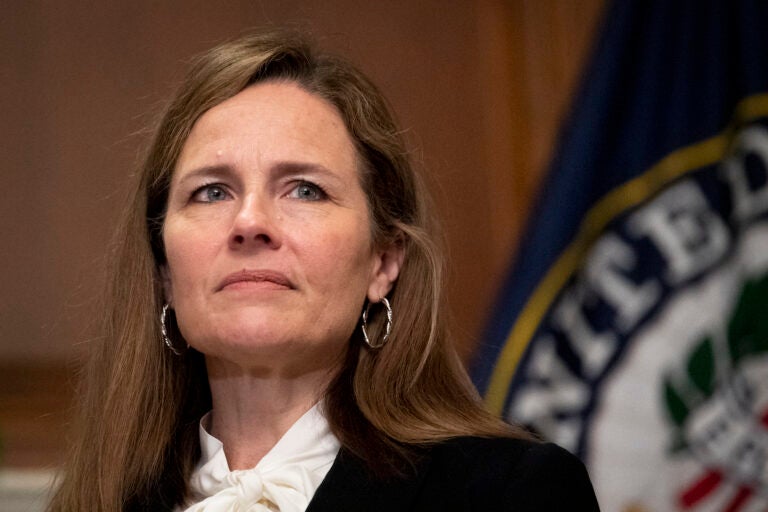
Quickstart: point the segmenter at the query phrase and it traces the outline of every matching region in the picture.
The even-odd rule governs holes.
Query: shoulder
[[[578,459],[565,450],[555,445],[517,439],[461,437],[421,447],[419,457],[410,468],[404,468],[405,476],[401,478],[381,478],[374,475],[363,461],[342,447],[336,461],[315,495],[307,512],[357,512],[363,502],[367,512],[403,511],[424,512],[497,512],[513,510],[517,512],[542,512],[568,510],[591,512],[599,510],[593,489],[584,466]]]
[[[424,490],[426,494],[439,491],[440,482],[452,481],[458,494],[455,498],[465,500],[472,509],[483,510],[502,510],[512,506],[517,510],[599,510],[588,474],[582,462],[576,457],[557,445],[521,439],[461,437],[439,443],[432,448],[431,460],[424,481]]]
[[[565,471],[580,470],[584,467],[580,460],[564,449],[552,443],[545,443],[527,439],[505,438],[460,437],[441,442],[435,445],[432,450],[433,460],[443,459],[464,465],[468,469],[480,469],[488,467],[489,463],[493,463],[497,469],[506,468],[513,471],[524,469],[530,469],[542,466],[553,469],[548,466],[556,465]]]

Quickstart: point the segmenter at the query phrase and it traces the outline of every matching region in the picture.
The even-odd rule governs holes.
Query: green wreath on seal
[[[676,385],[672,376],[668,374],[663,379],[663,397],[668,415],[675,428],[671,448],[672,453],[688,449],[683,429],[690,414],[714,394],[720,379],[726,379],[736,370],[745,359],[768,352],[768,273],[760,278],[749,280],[744,284],[729,320],[727,328],[727,354],[730,364],[724,366],[729,375],[718,375],[715,349],[711,336],[705,337],[695,344],[688,356],[685,368],[685,377],[687,381],[682,386]]]

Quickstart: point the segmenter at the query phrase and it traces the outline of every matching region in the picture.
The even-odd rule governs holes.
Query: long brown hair
[[[212,406],[203,356],[192,349],[179,358],[162,346],[158,315],[163,299],[159,266],[165,262],[161,233],[172,170],[194,123],[203,113],[254,83],[267,80],[289,80],[335,105],[344,121],[359,153],[361,179],[371,213],[374,244],[402,243],[405,262],[389,298],[396,316],[388,343],[377,352],[362,348],[359,331],[353,335],[343,369],[330,385],[324,400],[325,413],[342,446],[367,462],[373,471],[383,474],[398,472],[420,446],[456,436],[524,436],[485,411],[449,340],[441,300],[444,265],[435,222],[424,185],[411,164],[406,147],[385,99],[367,77],[341,58],[316,52],[300,34],[270,30],[215,47],[197,59],[157,129],[112,250],[113,270],[107,292],[102,339],[94,349],[82,379],[80,412],[75,441],[51,510],[122,510],[175,505],[183,500],[188,476],[199,458],[197,421]],[[372,324],[370,336],[378,338],[383,327],[380,319]]]

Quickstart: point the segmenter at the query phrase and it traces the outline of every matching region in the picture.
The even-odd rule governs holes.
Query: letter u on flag
[[[614,0],[607,9],[601,33],[517,257],[503,287],[474,368],[474,378],[489,407],[507,419],[521,423],[581,456],[590,471],[602,508],[608,511],[768,511],[768,1]]]

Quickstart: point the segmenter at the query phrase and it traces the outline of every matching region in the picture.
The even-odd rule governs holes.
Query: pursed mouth
[[[293,285],[285,275],[279,272],[268,270],[243,270],[231,274],[225,277],[219,285],[216,291],[220,291],[229,286],[236,285],[242,283],[270,283],[285,288],[294,289]]]

